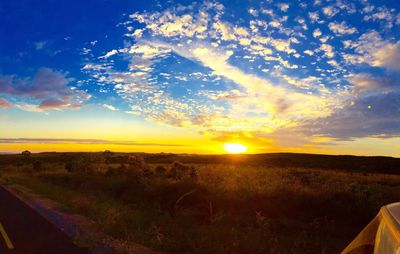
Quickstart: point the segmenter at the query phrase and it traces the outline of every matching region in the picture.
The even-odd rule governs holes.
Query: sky
[[[240,143],[248,146],[248,153],[283,152],[400,156],[400,3],[396,0],[373,1],[359,0],[271,1],[245,0],[207,1],[93,0],[79,1],[41,0],[2,0],[0,6],[0,152],[19,152],[26,149],[33,151],[127,151],[193,153],[223,153],[223,143]]]

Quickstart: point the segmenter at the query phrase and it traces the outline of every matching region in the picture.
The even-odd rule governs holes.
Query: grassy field
[[[0,155],[0,175],[3,183],[22,185],[43,196],[57,201],[63,210],[83,215],[92,219],[109,235],[126,242],[136,242],[169,253],[339,253],[352,239],[376,214],[382,205],[400,200],[400,175],[395,174],[400,170],[399,159],[377,157],[373,158],[278,154],[274,155],[242,156],[216,156],[136,155],[106,153],[86,154],[66,154],[51,153],[26,155]],[[171,163],[178,160],[186,164]]]

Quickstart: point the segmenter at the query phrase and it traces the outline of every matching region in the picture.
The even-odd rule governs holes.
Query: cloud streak
[[[176,147],[187,146],[189,145],[174,144],[152,143],[145,143],[133,141],[114,141],[98,139],[72,139],[40,138],[0,138],[0,143],[3,144],[87,144],[94,145],[98,144],[107,145],[112,145],[135,146],[155,146]]]
[[[12,107],[12,104],[8,102],[9,101],[3,98],[0,98],[0,108],[4,108],[6,109]]]
[[[90,95],[82,91],[72,88],[69,84],[73,79],[67,77],[66,73],[55,71],[49,68],[40,68],[32,78],[19,78],[12,75],[5,76],[0,74],[0,94],[22,99],[28,99],[38,103],[37,107],[40,110],[57,109],[55,110],[64,109],[72,109],[79,108],[83,102],[90,98]]]

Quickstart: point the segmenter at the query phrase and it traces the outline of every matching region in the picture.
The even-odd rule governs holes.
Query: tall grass
[[[74,169],[66,171],[63,164],[53,163],[42,163],[39,170],[35,170],[29,165],[10,165],[2,168],[1,175],[3,181],[28,187],[39,194],[58,201],[66,210],[87,216],[97,222],[105,232],[123,241],[137,242],[165,252],[178,253],[338,253],[377,212],[381,206],[399,200],[400,186],[400,176],[394,175],[300,168],[280,168],[241,164],[196,164],[172,176],[171,171],[172,166],[158,163],[148,166],[144,170],[127,162],[109,164],[104,161],[93,166],[85,164],[85,171],[79,171],[79,165],[73,165]],[[137,165],[144,162],[135,161]]]

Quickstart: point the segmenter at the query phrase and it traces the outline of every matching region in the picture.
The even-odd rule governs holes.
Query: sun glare
[[[238,154],[243,153],[247,151],[247,146],[243,145],[239,143],[225,143],[224,146],[224,150],[229,153],[234,154]]]

